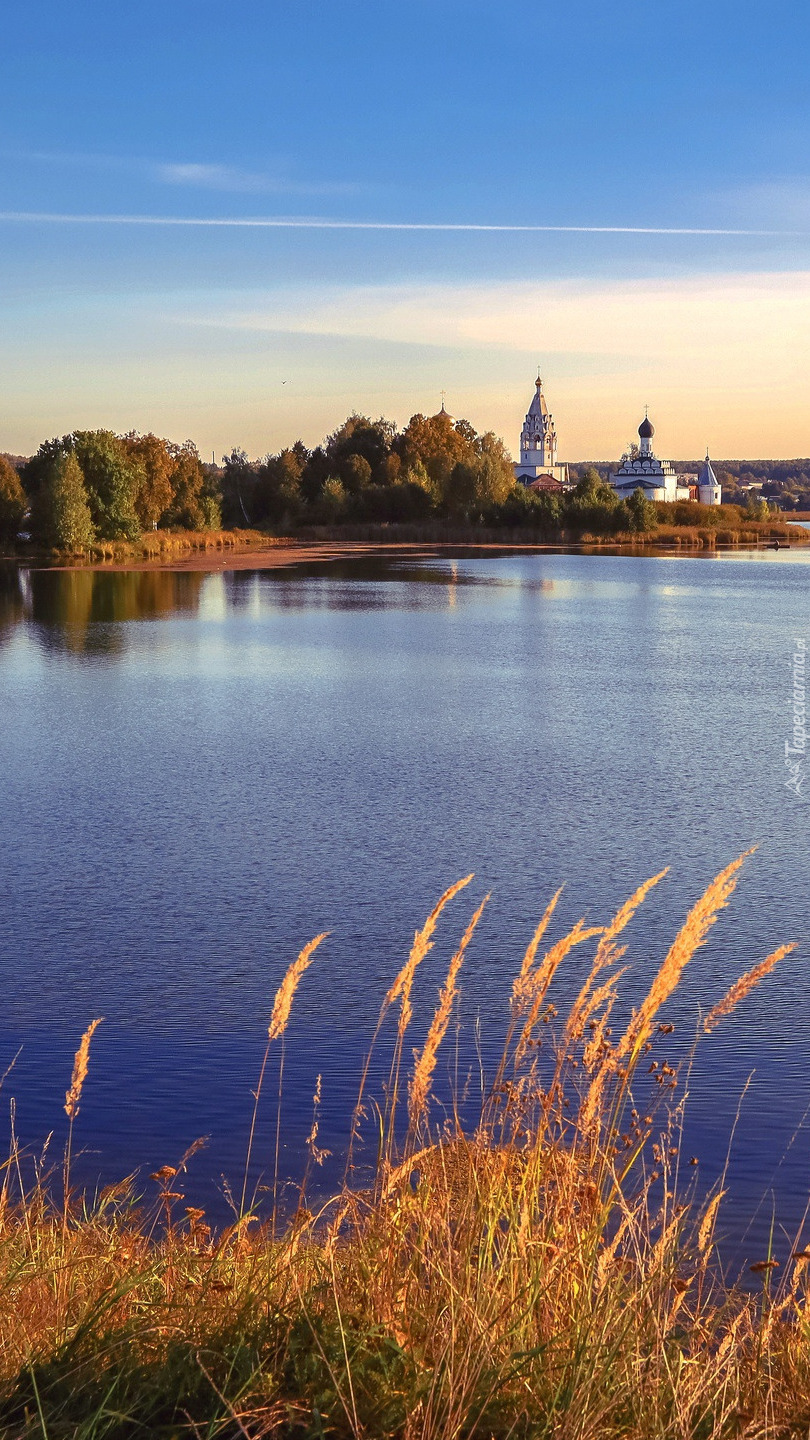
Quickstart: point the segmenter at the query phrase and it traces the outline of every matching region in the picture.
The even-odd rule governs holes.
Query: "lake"
[[[283,1168],[296,1174],[318,1073],[324,1089],[320,1140],[340,1159],[360,1065],[384,994],[424,916],[449,882],[474,870],[476,878],[443,917],[436,946],[418,975],[414,1044],[425,1029],[448,958],[475,902],[493,892],[464,969],[460,1034],[448,1042],[438,1086],[478,1068],[474,1030],[486,1067],[504,1027],[510,983],[538,917],[561,882],[560,923],[605,920],[647,875],[672,867],[628,929],[628,1003],[641,994],[690,905],[730,858],[756,844],[737,891],[667,1009],[673,1060],[690,1052],[698,1018],[739,975],[785,939],[800,946],[695,1054],[685,1124],[701,1187],[715,1180],[735,1130],[725,1228],[735,1254],[759,1256],[774,1214],[784,1250],[810,1193],[808,905],[810,800],[786,788],[785,741],[791,737],[793,640],[810,637],[809,558],[802,551],[675,558],[574,554],[438,554],[413,552],[268,571],[122,573],[5,568],[0,576],[2,1026],[0,1073],[17,1057],[0,1100],[15,1098],[17,1134],[34,1154],[52,1131],[55,1155],[65,1139],[63,1099],[78,1038],[93,1016],[106,1017],[95,1039],[75,1140],[84,1177],[110,1179],[173,1162],[198,1135],[211,1138],[192,1162],[188,1192],[222,1217],[221,1175],[238,1185],[272,997],[287,964],[313,934],[331,932],[297,993],[285,1056]],[[258,1127],[257,1166],[273,1168],[274,1079]],[[553,996],[561,1009],[583,971],[575,953]]]

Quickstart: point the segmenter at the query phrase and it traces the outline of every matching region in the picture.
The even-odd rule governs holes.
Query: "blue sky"
[[[796,4],[682,0],[678,3],[453,3],[213,4],[58,5],[34,1],[4,19],[4,81],[0,98],[0,448],[27,453],[45,436],[81,424],[157,430],[219,454],[238,443],[257,455],[302,435],[311,444],[353,408],[397,419],[436,408],[443,388],[451,411],[498,430],[513,447],[540,363],[566,457],[610,457],[623,447],[649,403],[662,453],[694,457],[708,442],[717,456],[810,453],[805,377],[810,353],[809,9]],[[324,228],[322,221],[381,226],[583,227],[573,230]],[[283,229],[229,222],[291,219],[302,223]]]

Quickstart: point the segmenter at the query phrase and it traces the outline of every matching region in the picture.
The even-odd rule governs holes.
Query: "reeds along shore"
[[[808,1253],[797,1253],[780,1272],[767,1254],[759,1262],[756,1295],[725,1289],[715,1265],[714,1242],[722,1189],[691,1211],[682,1199],[678,1075],[667,1059],[666,1004],[735,888],[742,856],[718,875],[686,918],[645,996],[618,1034],[609,1023],[628,962],[622,932],[664,871],[644,884],[608,923],[554,935],[556,896],[549,902],[513,979],[504,1052],[472,1126],[431,1102],[437,1055],[446,1035],[468,949],[484,918],[486,899],[467,914],[425,1042],[410,1061],[407,1052],[413,988],[437,927],[464,905],[469,876],[449,888],[417,934],[407,960],[384,998],[373,1044],[388,1047],[391,1068],[383,1095],[370,1094],[367,1065],[352,1122],[352,1144],[376,1136],[377,1168],[364,1187],[352,1183],[351,1150],[343,1188],[312,1214],[304,1184],[292,1219],[258,1218],[251,1205],[253,1161],[249,1146],[231,1226],[214,1236],[202,1212],[183,1203],[187,1156],[151,1176],[154,1204],[134,1202],[132,1180],[90,1199],[72,1191],[69,1145],[58,1202],[42,1176],[30,1185],[16,1144],[6,1164],[0,1206],[0,1435],[7,1437],[400,1437],[404,1440],[644,1437],[702,1440],[735,1436],[806,1436],[810,1422],[810,1341],[806,1309]],[[265,1059],[282,1046],[296,988],[319,957],[320,935],[289,968],[272,1007]],[[794,947],[778,947],[721,997],[711,997],[703,1029],[711,1032]],[[578,947],[590,947],[593,963],[566,1017],[556,1015],[554,978]],[[93,1022],[80,1044],[66,1103],[73,1146],[81,1130],[81,1095],[92,1069]],[[308,1145],[310,1166],[319,1163],[317,1107]],[[266,1063],[256,1089],[256,1108],[276,1101],[263,1093]],[[658,1107],[635,1100],[653,1090]]]

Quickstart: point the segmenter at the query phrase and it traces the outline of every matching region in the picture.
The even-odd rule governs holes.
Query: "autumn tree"
[[[418,464],[423,466],[438,496],[443,498],[454,466],[469,460],[471,447],[463,435],[458,430],[450,416],[443,411],[429,418],[418,413],[412,417],[399,440],[398,445],[406,470]]]
[[[196,447],[190,439],[182,445],[170,445],[170,451],[174,462],[171,477],[173,497],[164,517],[166,524],[199,531],[218,529],[221,524],[221,511]]]
[[[401,447],[406,474],[417,483],[423,483],[422,476],[427,476],[430,490],[450,515],[461,517],[483,512],[488,506],[499,504],[505,500],[514,483],[514,472],[511,460],[501,440],[490,431],[480,436],[468,420],[453,421],[443,410],[431,417],[414,415],[402,435]]]
[[[17,470],[4,456],[0,455],[0,539],[4,541],[13,541],[21,527],[27,507],[27,499]]]
[[[140,435],[131,432],[124,437],[124,443],[128,452],[139,464],[142,478],[134,500],[134,508],[142,527],[147,530],[155,528],[163,515],[170,507],[174,498],[174,487],[173,480],[176,462],[176,448],[171,443],[152,434]]]
[[[297,518],[304,502],[301,492],[302,479],[308,458],[308,450],[299,440],[294,446],[283,450],[277,455],[268,455],[259,467],[256,485],[256,518],[275,524],[285,519],[289,520]]]

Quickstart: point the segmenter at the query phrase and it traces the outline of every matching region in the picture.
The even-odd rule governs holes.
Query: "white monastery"
[[[609,481],[620,499],[628,499],[634,491],[641,490],[646,498],[657,501],[689,500],[708,505],[720,505],[721,487],[713,470],[708,452],[699,474],[677,473],[671,461],[658,459],[653,450],[654,427],[646,413],[638,431],[639,439],[638,454],[629,452],[623,456],[618,469],[609,475]],[[532,400],[523,425],[520,442],[520,461],[514,465],[515,478],[530,489],[562,491],[569,488],[567,464],[558,462],[556,429],[538,375]]]
[[[677,473],[670,461],[658,459],[653,450],[652,441],[655,432],[653,425],[647,414],[638,429],[639,441],[638,454],[626,454],[622,459],[619,469],[608,477],[619,498],[626,499],[636,490],[642,490],[646,498],[659,501],[693,500],[708,505],[719,505],[721,501],[721,489],[712,468],[708,453],[699,474]]]

